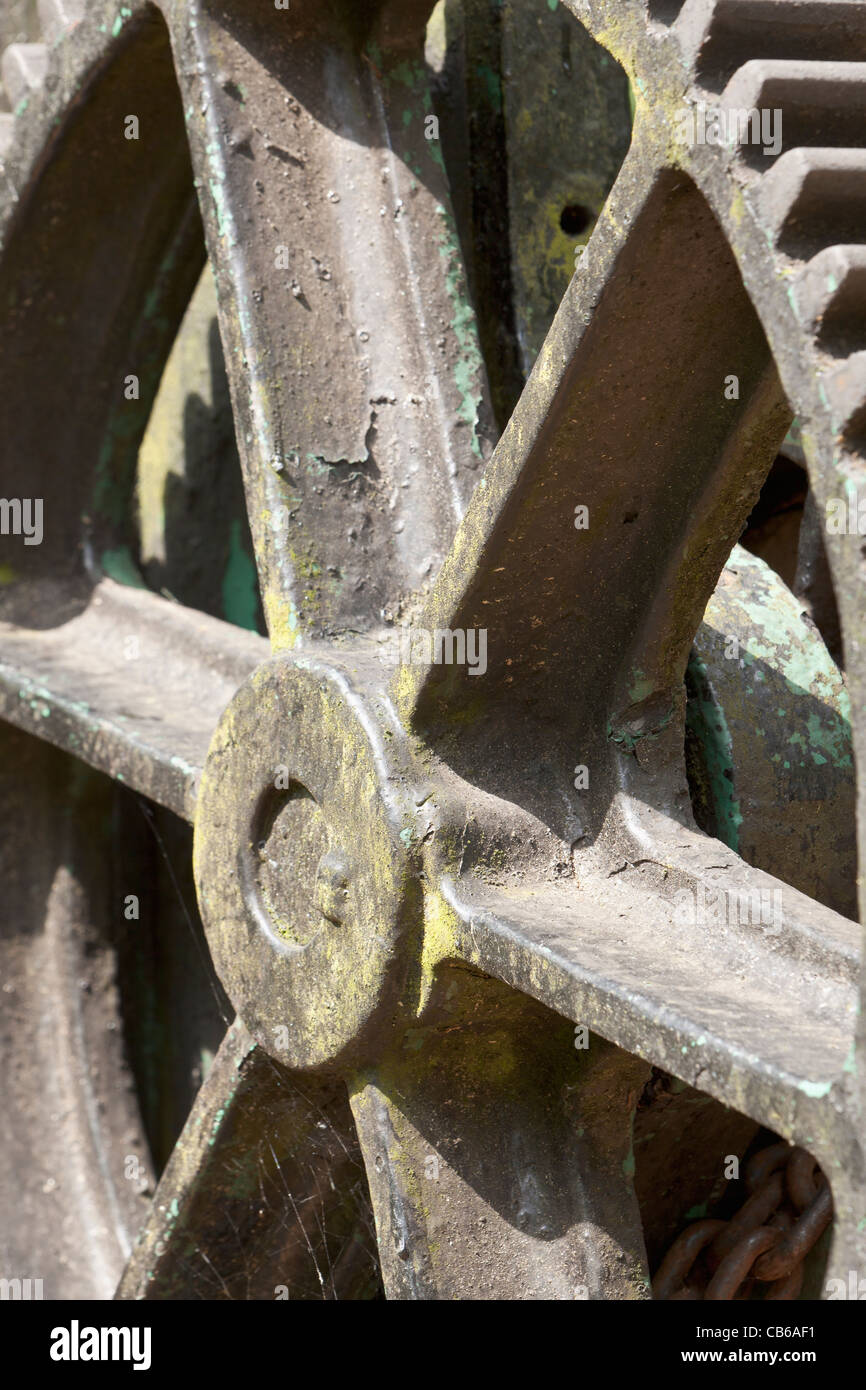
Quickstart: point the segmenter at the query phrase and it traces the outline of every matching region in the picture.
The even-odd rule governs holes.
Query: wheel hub
[[[195,876],[203,920],[218,973],[234,1005],[261,1046],[293,1067],[316,1068],[358,1060],[395,1008],[399,995],[404,940],[411,915],[412,879],[410,871],[411,805],[402,793],[407,778],[386,744],[400,744],[399,725],[384,725],[362,661],[342,669],[330,662],[279,656],[257,669],[228,706],[213,737],[202,780],[195,839]]]

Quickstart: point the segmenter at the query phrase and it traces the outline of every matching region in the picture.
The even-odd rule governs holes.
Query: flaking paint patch
[[[132,13],[130,9],[124,6],[120,10],[116,18],[112,27],[112,37],[118,37],[126,20],[130,18]]]
[[[220,239],[227,239],[230,246],[234,245],[234,239],[228,235],[232,225],[232,220],[226,202],[224,191],[218,179],[212,178],[209,182],[209,187],[215,208],[217,233]]]
[[[212,1148],[215,1144],[218,1137],[218,1133],[226,1114],[226,1106],[221,1106],[216,1113],[211,1128],[211,1134],[208,1141],[208,1147]]]
[[[801,1081],[797,1083],[797,1089],[811,1099],[821,1099],[825,1098],[830,1094],[832,1087],[832,1082],[829,1081],[821,1083],[815,1082]]]
[[[632,672],[632,682],[629,688],[629,696],[632,702],[636,704],[648,699],[652,695],[654,687],[653,683],[641,670],[637,669]]]
[[[442,219],[439,252],[444,264],[446,292],[452,305],[451,329],[457,342],[460,356],[454,366],[454,379],[460,400],[456,415],[470,430],[472,452],[480,459],[483,457],[477,429],[481,401],[482,359],[479,344],[475,314],[466,294],[463,279],[463,265],[455,226],[449,213],[441,204],[436,208]]]
[[[792,626],[799,621],[799,609],[793,600],[786,606],[780,603],[763,562],[737,546],[730,563],[732,570],[749,575],[750,584],[741,586],[739,601],[746,613],[749,629],[749,649],[743,653],[743,660],[750,668],[762,661],[780,673],[790,694],[799,698],[808,697],[821,703],[825,712],[811,714],[806,721],[808,745],[816,755],[815,760],[825,759],[844,772],[853,768],[850,697],[840,678],[838,669],[822,644],[792,640]],[[719,633],[719,641],[724,640],[725,623],[713,618],[712,599],[707,611],[707,620]],[[789,741],[798,743],[806,750],[806,740],[796,732]],[[755,679],[764,679],[763,672],[756,670]]]

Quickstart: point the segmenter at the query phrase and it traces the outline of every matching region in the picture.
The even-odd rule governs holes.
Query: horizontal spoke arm
[[[75,603],[67,617],[57,605],[58,625],[36,627],[0,622],[0,717],[101,769],[187,820],[193,819],[198,780],[213,730],[224,707],[242,681],[269,650],[266,640],[142,590],[128,588],[106,579]],[[50,607],[50,594],[37,608],[37,612]]]
[[[741,861],[719,842],[672,825],[667,840],[655,835],[656,849],[582,891],[571,881],[493,888],[470,876],[442,883],[443,896],[454,914],[454,954],[697,1087],[818,1151],[832,1151],[837,1137],[832,1093],[846,1085],[845,1071],[854,1038],[859,928],[854,924]]]

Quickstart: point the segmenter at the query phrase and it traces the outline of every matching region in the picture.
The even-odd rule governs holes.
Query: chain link
[[[832,1198],[828,1182],[813,1158],[805,1150],[780,1142],[762,1150],[750,1160],[744,1175],[747,1198],[731,1220],[708,1219],[695,1222],[674,1240],[653,1281],[653,1295],[656,1300],[744,1300],[750,1298],[757,1285],[763,1285],[765,1300],[786,1301],[798,1298],[802,1285],[805,1259],[833,1218]]]

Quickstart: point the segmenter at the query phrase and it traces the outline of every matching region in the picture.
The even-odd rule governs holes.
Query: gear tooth
[[[836,364],[820,375],[820,386],[829,408],[834,432],[849,447],[861,449],[866,441],[866,350],[853,353],[840,364]]]
[[[41,85],[47,65],[47,50],[44,44],[13,44],[6,49],[0,61],[0,73],[7,96],[13,109],[17,106],[20,101]]]
[[[689,63],[693,63],[705,44],[711,39],[722,6],[715,0],[686,0],[677,19],[675,27],[680,46]]]
[[[788,147],[807,144],[813,131],[819,129],[825,143],[851,147],[858,144],[866,128],[866,63],[773,60],[755,59],[744,64],[729,81],[722,94],[720,106],[726,110],[782,112],[781,132]],[[764,145],[752,142],[740,146],[741,156],[749,163],[765,167],[768,160],[779,155],[764,153]]]
[[[833,245],[818,253],[801,272],[795,284],[794,293],[801,319],[817,337],[822,346],[844,350],[846,343],[853,343],[855,333],[862,339],[866,333],[866,245]]]
[[[12,142],[14,127],[14,118],[10,113],[0,113],[0,163],[4,160]]]
[[[80,21],[83,16],[85,7],[84,0],[38,0],[38,15],[43,34],[48,42],[52,42]]]
[[[794,286],[794,299],[804,325],[815,337],[818,346],[834,359],[821,373],[820,385],[829,409],[835,433],[851,446],[860,448],[866,440],[866,284],[866,244],[829,246],[817,254],[801,272]]]
[[[862,237],[866,216],[866,150],[807,147],[799,147],[783,153],[750,193],[766,231],[778,249],[796,259],[810,259],[823,249],[838,243],[855,242]]]
[[[866,4],[861,0],[686,0],[674,28],[685,57],[712,86],[722,86],[742,64],[751,59],[817,60],[856,62],[866,61]]]

